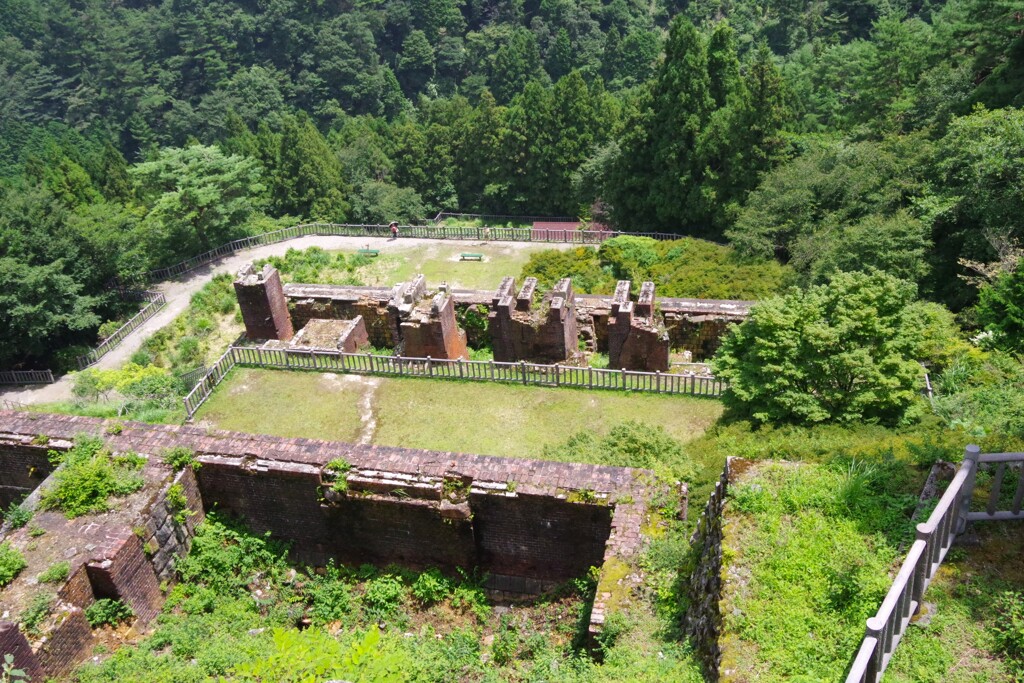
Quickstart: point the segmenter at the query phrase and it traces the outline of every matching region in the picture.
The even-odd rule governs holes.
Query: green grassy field
[[[712,400],[636,394],[417,379],[392,379],[267,370],[240,369],[233,372],[200,411],[196,419],[220,428],[285,436],[301,436],[351,441],[367,436],[376,444],[520,457],[541,457],[544,445],[562,441],[576,431],[587,430],[602,435],[613,425],[630,418],[663,425],[668,433],[685,442],[702,434],[721,414],[721,404]]]
[[[550,244],[528,245],[503,243],[459,244],[437,244],[400,240],[381,248],[379,256],[366,260],[353,268],[345,267],[339,268],[328,256],[341,253],[347,265],[358,254],[353,250],[328,253],[327,263],[304,262],[312,264],[314,269],[302,268],[303,258],[290,257],[296,266],[293,273],[290,268],[280,268],[285,282],[315,282],[329,284],[348,284],[357,283],[372,286],[390,286],[398,282],[407,281],[421,272],[425,275],[429,286],[433,287],[445,281],[454,288],[475,289],[495,289],[506,274],[519,277],[531,254],[558,247]],[[483,253],[483,261],[460,261],[460,253]]]

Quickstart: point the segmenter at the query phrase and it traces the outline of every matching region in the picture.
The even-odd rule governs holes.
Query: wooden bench
[[[482,261],[484,255],[480,253],[460,253],[460,260],[465,261]]]
[[[380,250],[374,249],[360,249],[356,252],[360,255],[371,257],[375,257],[379,256]]]

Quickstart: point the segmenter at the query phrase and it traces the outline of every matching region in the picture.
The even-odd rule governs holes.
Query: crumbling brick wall
[[[655,310],[654,301],[655,288],[653,282],[643,282],[638,300],[635,304],[629,299],[630,281],[620,281],[617,285],[608,320],[608,343],[609,367],[652,372],[666,372],[669,368],[670,339]]]
[[[403,355],[414,358],[469,359],[465,332],[458,327],[455,316],[454,302],[447,292],[443,291],[436,294],[428,306],[417,305],[400,324]]]
[[[267,263],[261,271],[256,271],[250,262],[240,270],[234,283],[234,287],[246,330],[246,335],[249,339],[262,340],[274,339],[284,341],[290,340],[294,333],[292,324],[278,271]]]
[[[488,316],[495,361],[514,362],[522,360],[541,363],[565,363],[574,359],[578,354],[578,331],[575,306],[575,298],[570,278],[563,278],[543,297],[538,305],[534,304],[537,282],[536,278],[527,278],[517,296],[513,299],[515,283],[511,277],[505,277],[492,299],[492,311]]]

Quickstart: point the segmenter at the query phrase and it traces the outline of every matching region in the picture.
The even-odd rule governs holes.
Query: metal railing
[[[4,371],[0,371],[0,385],[11,384],[44,384],[53,383],[55,379],[51,370],[47,369],[46,370]]]
[[[503,382],[538,386],[620,390],[709,397],[719,397],[726,385],[713,377],[663,373],[538,364],[519,362],[474,361],[375,355],[324,350],[285,350],[231,346],[183,401],[190,420],[227,373],[235,364],[282,369],[315,370],[347,373]]]
[[[968,522],[988,520],[1024,520],[1021,504],[1024,497],[1024,453],[980,454],[978,446],[971,445],[966,448],[964,461],[926,522],[916,526],[916,538],[875,616],[867,620],[866,634],[850,665],[846,683],[878,683],[908,624],[917,611],[926,590],[958,534],[964,531]],[[972,512],[970,508],[974,495],[977,470],[984,465],[995,467],[985,511]],[[1004,498],[1003,485],[1006,473],[1017,470],[1017,483],[1008,509],[999,509]]]
[[[0,399],[0,410],[23,410],[27,408],[27,404],[17,401],[10,400],[4,399]]]
[[[124,290],[121,295],[127,298],[134,298],[148,302],[140,311],[109,337],[95,348],[77,358],[77,364],[80,371],[95,363],[107,353],[121,343],[127,336],[152,317],[166,304],[166,297],[160,292]]]

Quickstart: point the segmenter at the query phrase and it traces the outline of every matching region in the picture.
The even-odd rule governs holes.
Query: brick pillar
[[[255,340],[273,339],[287,341],[295,335],[278,271],[268,264],[258,273],[250,262],[240,270],[234,286],[245,326],[247,338]]]
[[[622,351],[630,332],[634,312],[630,296],[631,283],[627,281],[619,281],[617,284],[608,321],[608,346],[609,368],[622,368]]]
[[[500,362],[515,362],[515,356],[514,329],[511,316],[515,300],[515,281],[513,277],[505,276],[491,301],[490,311],[488,315],[488,328],[491,338],[494,360]]]

